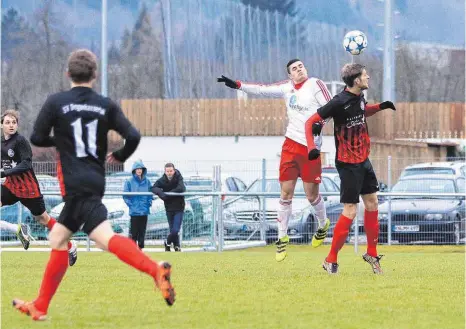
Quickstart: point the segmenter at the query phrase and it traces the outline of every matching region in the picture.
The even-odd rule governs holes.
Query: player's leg
[[[320,157],[314,160],[308,160],[308,152],[306,147],[302,145],[299,145],[300,154],[298,159],[300,175],[303,181],[304,189],[307,198],[313,207],[315,211],[316,218],[318,222],[318,228],[312,238],[312,246],[317,247],[321,245],[326,237],[330,226],[330,221],[327,217],[324,200],[319,193],[319,186],[321,182],[322,168],[321,159]]]
[[[24,249],[26,250],[29,248],[31,237],[31,230],[27,224],[15,224],[9,223],[5,221],[2,221],[2,229],[12,232],[16,234],[18,239],[22,244]],[[21,200],[15,195],[5,186],[1,184],[1,206],[5,205],[12,205]]]
[[[0,230],[8,231],[16,234],[18,230],[18,225],[16,224],[10,223],[6,221],[2,220],[0,220]]]
[[[86,221],[82,229],[96,243],[99,248],[110,252],[117,256],[120,260],[133,267],[153,277],[157,286],[161,292],[168,305],[172,305],[175,300],[175,293],[170,281],[171,269],[171,264],[164,262],[157,263],[141,251],[134,241],[129,238],[114,233],[110,223],[107,219],[107,210],[100,199],[86,199],[83,205],[83,211],[80,213],[85,215]]]
[[[133,267],[153,277],[157,287],[161,290],[162,294],[168,305],[173,305],[175,298],[175,292],[170,282],[171,270],[171,265],[166,262],[162,262],[158,263],[154,261],[141,251],[134,241],[128,238],[114,233],[109,221],[104,220],[94,228],[88,228],[83,230],[91,229],[89,236],[92,240],[96,242],[97,246],[102,249],[110,252],[117,256],[120,260]]]
[[[58,222],[47,213],[43,196],[35,198],[21,198],[20,200],[23,205],[30,210],[33,215],[35,220],[44,226],[45,226],[51,231],[56,223]],[[69,265],[72,266],[76,263],[77,259],[77,246],[76,242],[72,241],[68,241],[68,247]]]
[[[363,259],[370,264],[372,269],[375,274],[382,274],[383,272],[380,265],[380,260],[383,255],[378,255],[377,250],[377,246],[379,234],[378,207],[378,200],[376,192],[379,190],[378,183],[375,173],[369,160],[364,163],[365,173],[361,195],[365,207],[364,218],[364,226],[367,238],[367,252],[363,255]]]
[[[324,199],[319,193],[319,184],[314,182],[307,182],[303,181],[304,189],[308,200],[314,208],[317,221],[318,221],[318,227],[312,238],[312,246],[317,247],[321,245],[327,236],[330,225],[330,221],[327,217]]]
[[[281,189],[280,198],[277,211],[278,239],[276,243],[276,261],[282,261],[286,258],[287,254],[286,248],[289,242],[288,231],[288,226],[292,213],[292,200],[294,193],[296,183],[299,176],[299,166],[296,160],[297,153],[296,152],[296,142],[286,138],[282,148],[279,172],[279,178]]]
[[[50,303],[68,268],[68,242],[73,232],[63,225],[59,223],[53,227],[53,228],[49,235],[50,245],[52,250],[44,274],[39,292],[39,296],[32,302],[25,302],[19,299],[13,299],[13,306],[21,312],[31,316],[33,320],[45,320]]]
[[[339,250],[342,248],[347,238],[353,221],[357,213],[357,205],[359,202],[359,197],[362,186],[363,176],[359,165],[337,164],[337,169],[339,173],[341,181],[340,197],[340,201],[344,206],[343,211],[336,224],[334,229],[332,242],[330,251],[323,264],[323,268],[329,273],[336,274],[338,270],[337,258]]]

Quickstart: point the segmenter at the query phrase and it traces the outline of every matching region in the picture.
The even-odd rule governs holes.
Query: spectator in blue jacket
[[[147,224],[148,216],[152,202],[152,195],[145,196],[139,195],[137,196],[124,196],[123,199],[128,206],[131,219],[130,228],[130,237],[138,244],[139,248],[143,249]],[[147,170],[142,161],[138,160],[133,164],[132,171],[132,177],[125,182],[124,189],[125,192],[151,192],[151,184],[149,180],[146,176]]]

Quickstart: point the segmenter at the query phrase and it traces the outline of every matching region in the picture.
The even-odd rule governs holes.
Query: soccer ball
[[[358,55],[362,53],[367,46],[367,39],[366,35],[362,32],[358,30],[355,30],[348,32],[345,36],[343,41],[343,45],[346,51],[353,55]]]

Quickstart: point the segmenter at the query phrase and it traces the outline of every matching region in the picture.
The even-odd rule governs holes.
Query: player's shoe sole
[[[69,266],[73,266],[76,262],[78,257],[77,250],[77,243],[73,240],[70,241],[71,245],[70,249],[68,250],[69,262]]]
[[[320,246],[325,241],[323,240],[327,237],[329,226],[330,228],[330,220],[326,218],[326,222],[323,228],[318,228],[316,232],[314,234],[312,240],[312,247],[314,247],[315,248]]]
[[[24,249],[27,250],[28,250],[30,243],[30,230],[28,225],[24,224],[18,224],[18,230],[16,234]]]
[[[47,318],[47,314],[36,309],[35,305],[31,302],[26,302],[19,299],[13,299],[12,304],[15,309],[26,315],[31,316],[31,318],[35,321],[45,321]]]
[[[371,256],[366,253],[362,256],[362,257],[364,261],[365,261],[370,265],[372,269],[374,274],[383,274],[383,271],[380,264],[380,259],[385,255],[380,255],[375,257]]]
[[[175,292],[174,288],[171,283],[171,265],[167,262],[162,262],[158,263],[159,267],[155,281],[157,286],[160,290],[164,299],[169,306],[173,305],[175,301]]]
[[[282,261],[287,257],[287,253],[286,248],[289,243],[289,239],[288,235],[287,235],[277,240],[276,245],[276,251],[275,258],[277,262],[281,262]]]

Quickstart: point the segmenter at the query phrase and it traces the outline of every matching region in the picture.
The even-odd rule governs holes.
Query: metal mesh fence
[[[180,235],[183,247],[200,247],[207,250],[217,248],[220,244],[224,247],[245,245],[249,242],[262,242],[271,243],[277,239],[277,209],[280,187],[278,180],[278,160],[257,160],[253,161],[232,161],[218,165],[213,161],[181,161],[176,164],[183,176],[187,187],[186,204],[182,229]],[[371,160],[378,176],[380,168],[386,168],[388,180],[380,182],[379,205],[380,243],[397,244],[415,243],[444,244],[458,244],[464,242],[465,232],[466,161],[458,158],[447,161],[426,162],[422,159],[389,158],[385,159],[377,158]],[[110,168],[111,173],[107,175],[106,195],[103,201],[108,210],[108,218],[112,223],[115,232],[128,236],[130,223],[129,210],[122,198],[123,185],[132,175],[121,168]],[[313,209],[305,197],[302,182],[298,180],[288,232],[293,243],[309,243],[317,227]],[[344,207],[339,201],[340,180],[335,167],[324,167],[320,191],[324,196],[331,227],[325,243],[330,243],[335,225]],[[53,174],[54,163],[35,163],[36,172],[45,201],[47,211],[54,217],[58,217],[63,206],[58,180]],[[169,232],[169,227],[163,201],[154,197],[148,221],[146,236],[146,245],[162,245]],[[29,210],[18,204],[2,207],[1,219],[13,223],[21,222],[30,225],[35,240],[47,240],[48,230],[35,221]],[[358,214],[348,238],[351,243],[365,243],[365,234],[363,222],[364,207],[361,199]],[[164,174],[159,163],[145,163],[148,170],[147,176],[152,184]],[[2,241],[16,241],[15,234],[2,231]],[[87,239],[83,233],[78,232],[74,238],[78,240]],[[401,172],[392,170],[403,165]],[[213,168],[219,168],[220,173],[215,173]]]

